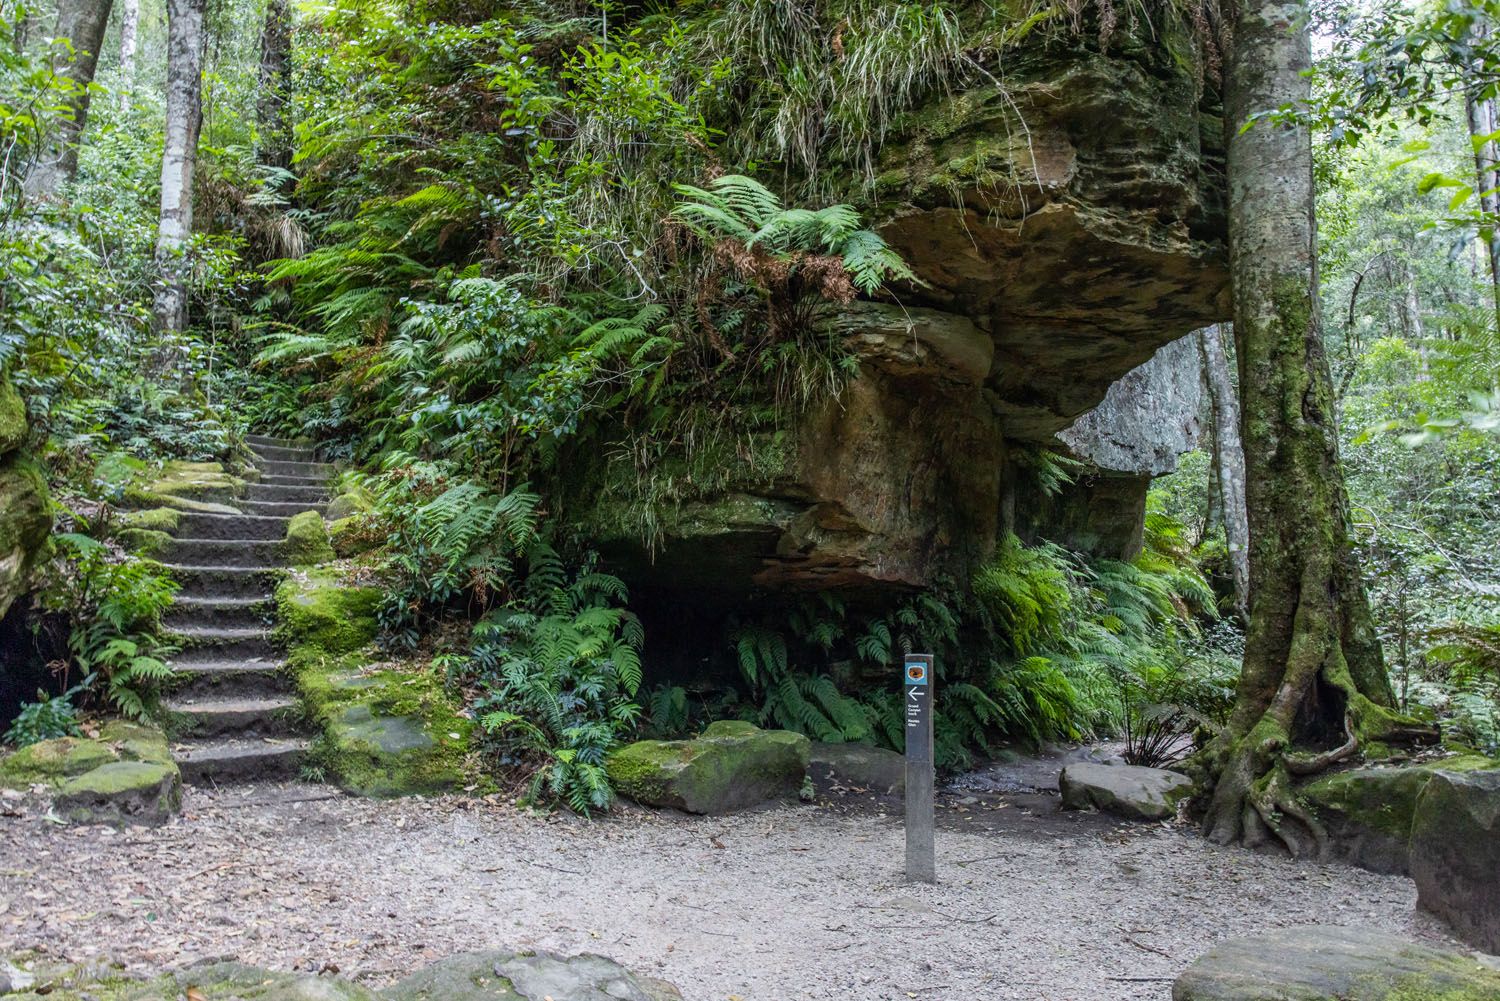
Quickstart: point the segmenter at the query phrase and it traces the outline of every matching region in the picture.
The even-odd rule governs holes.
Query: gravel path
[[[190,790],[183,818],[155,830],[61,827],[9,800],[0,827],[0,948],[38,948],[71,961],[108,955],[145,970],[224,955],[275,968],[330,969],[378,985],[445,954],[486,946],[598,952],[678,984],[689,1001],[760,1001],[898,999],[1113,1001],[1168,998],[1170,979],[1218,938],[1272,926],[1318,921],[1386,929],[1441,940],[1435,926],[1413,912],[1414,892],[1409,880],[1213,847],[1184,829],[1059,814],[1000,799],[947,796],[938,843],[940,885],[912,887],[901,881],[902,831],[896,818],[869,804],[779,808],[725,818],[695,818],[630,809],[600,823],[523,814],[504,804],[458,798],[377,802],[345,798],[320,786],[289,785],[216,792]]]

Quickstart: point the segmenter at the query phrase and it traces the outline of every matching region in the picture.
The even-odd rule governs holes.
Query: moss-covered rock
[[[1500,954],[1500,768],[1463,771],[1437,770],[1417,801],[1410,842],[1410,870],[1418,891],[1418,906],[1443,918],[1463,940],[1491,954]]]
[[[116,539],[125,550],[146,556],[155,556],[165,551],[172,543],[173,537],[166,532],[143,529],[125,528],[116,533]]]
[[[277,587],[276,596],[279,627],[294,659],[316,659],[334,657],[358,650],[374,640],[378,631],[375,613],[381,594],[378,588],[346,584],[340,571],[335,568],[321,568],[303,572],[293,572]]]
[[[367,488],[357,484],[346,485],[327,506],[326,515],[331,520],[337,520],[372,511],[375,506],[374,498]]]
[[[446,690],[443,680],[429,664],[377,662],[371,644],[378,630],[374,612],[381,594],[378,589],[345,584],[338,569],[328,567],[290,574],[276,590],[281,633],[287,644],[289,662],[305,712],[322,729],[313,762],[342,787],[362,795],[389,796],[442,791],[469,784],[467,761],[472,722],[461,714],[458,700]]]
[[[1375,872],[1403,874],[1408,871],[1408,846],[1420,796],[1438,771],[1466,772],[1500,767],[1500,762],[1478,755],[1463,755],[1420,764],[1385,767],[1364,767],[1326,774],[1306,784],[1300,790],[1328,831],[1334,855]]]
[[[26,441],[29,431],[26,411],[23,400],[7,378],[0,374],[0,457],[19,449]]]
[[[36,466],[17,453],[0,460],[0,616],[4,615],[14,600],[24,592],[30,571],[50,532],[52,521],[45,478]]]
[[[119,519],[121,526],[125,528],[166,533],[174,533],[178,530],[183,512],[178,509],[167,507],[120,512]]]
[[[1174,983],[1172,1001],[1428,1001],[1492,1001],[1500,996],[1500,971],[1476,957],[1420,944],[1381,932],[1356,928],[1304,926],[1278,929],[1257,936],[1227,940],[1194,962]]]
[[[637,742],[613,752],[607,760],[607,772],[617,792],[646,805],[672,807],[694,813],[713,814],[733,812],[772,800],[797,798],[804,784],[810,759],[810,742],[805,736],[781,730],[765,731],[743,721],[720,721],[712,724],[695,740]]]
[[[33,744],[0,758],[0,786],[23,789],[38,785],[48,786],[55,810],[65,818],[79,823],[158,824],[166,821],[180,810],[181,782],[164,734],[151,726],[115,720],[101,728],[96,737],[66,737]]]
[[[208,513],[240,513],[228,502],[244,493],[246,481],[232,474],[217,462],[198,463],[175,460],[167,462],[160,470],[153,471],[149,465],[115,452],[96,466],[96,477],[119,491],[122,505],[130,508],[147,509],[169,508],[174,510]]]
[[[288,521],[282,552],[288,563],[293,566],[310,566],[330,562],[335,556],[323,517],[316,511],[309,510],[296,515]]]
[[[664,981],[640,977],[606,957],[591,955],[567,957],[549,953],[518,953],[511,951],[484,951],[455,955],[431,965],[380,991],[383,1001],[540,1001],[546,997],[562,1001],[569,999],[628,999],[632,1001],[681,1001],[681,993]]]

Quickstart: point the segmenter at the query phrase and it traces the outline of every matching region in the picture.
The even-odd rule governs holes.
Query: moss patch
[[[13,601],[25,590],[27,578],[37,555],[45,543],[52,524],[52,516],[48,506],[48,492],[45,479],[37,467],[20,456],[13,455],[0,461],[0,615],[4,615]]]
[[[448,693],[439,674],[429,664],[378,662],[371,644],[378,630],[374,614],[380,595],[379,589],[344,585],[338,569],[329,567],[289,576],[277,589],[280,629],[288,648],[288,658],[306,714],[323,731],[312,762],[347,790],[372,797],[446,791],[469,783],[467,761],[472,722],[460,714],[458,700]]]
[[[123,527],[136,530],[173,533],[178,530],[183,511],[168,507],[151,509],[128,511],[121,513],[119,520]]]
[[[289,520],[283,546],[283,555],[292,566],[308,566],[331,562],[335,556],[323,518],[318,512],[310,510],[298,514]]]
[[[18,449],[25,443],[28,434],[28,424],[24,402],[7,377],[0,376],[0,457]]]
[[[49,786],[57,813],[79,823],[161,824],[180,810],[181,788],[180,776],[163,733],[152,727],[116,720],[102,727],[97,737],[67,737],[37,743],[0,758],[0,786],[25,789],[35,785]]]

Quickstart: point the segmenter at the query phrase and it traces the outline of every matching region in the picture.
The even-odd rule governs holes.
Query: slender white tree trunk
[[[162,164],[159,228],[156,252],[160,275],[154,310],[160,328],[166,331],[180,331],[185,323],[188,264],[183,254],[192,229],[194,168],[202,118],[201,81],[204,40],[204,0],[168,0],[168,71],[165,140]]]
[[[1199,350],[1213,415],[1213,446],[1217,475],[1213,485],[1217,492],[1216,503],[1225,531],[1233,585],[1234,606],[1242,621],[1247,618],[1249,597],[1249,534],[1246,494],[1245,458],[1240,435],[1238,394],[1231,379],[1220,324],[1199,330]]]
[[[100,49],[112,6],[112,0],[60,0],[57,13],[56,36],[70,40],[72,53],[59,56],[55,69],[58,75],[72,80],[72,91],[66,98],[69,114],[63,118],[26,177],[24,189],[32,197],[47,197],[55,194],[61,185],[75,176],[78,168],[78,144],[85,126],[89,102],[89,87],[94,79]]]
[[[1465,93],[1465,108],[1470,137],[1475,140],[1474,155],[1477,188],[1481,210],[1492,219],[1500,219],[1500,156],[1493,141],[1476,142],[1481,138],[1492,135],[1497,129],[1497,117],[1495,101],[1492,97],[1482,96],[1476,86],[1470,86]],[[1488,240],[1488,260],[1492,290],[1497,317],[1500,318],[1500,228]],[[1482,40],[1488,37],[1490,29],[1482,25],[1477,33]]]
[[[128,111],[131,105],[134,87],[140,5],[140,0],[123,0],[119,54],[120,62],[121,87],[119,95],[119,107],[122,112]]]

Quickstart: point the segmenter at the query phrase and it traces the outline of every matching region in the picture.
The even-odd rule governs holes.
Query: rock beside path
[[[1434,773],[1418,801],[1410,841],[1410,870],[1418,891],[1418,906],[1439,916],[1451,926],[1459,938],[1487,952],[1500,954],[1500,769],[1466,772],[1441,771]]]
[[[1174,816],[1179,802],[1192,794],[1192,781],[1185,776],[1169,770],[1127,765],[1107,765],[1084,762],[1067,765],[1059,778],[1063,810],[1095,809],[1133,820],[1162,820]]]
[[[181,778],[163,733],[153,727],[116,720],[103,726],[96,737],[66,737],[40,742],[0,757],[0,786],[15,789],[44,788],[57,814],[66,820],[81,823],[160,825],[179,813],[181,802]]]
[[[0,992],[10,1001],[156,1001],[185,997],[203,1001],[682,1001],[682,995],[668,982],[638,976],[606,957],[591,955],[566,957],[549,953],[519,953],[512,951],[488,951],[459,954],[437,962],[378,992],[340,977],[270,970],[235,962],[209,962],[146,978],[131,976],[118,967],[95,964],[69,967],[34,963],[26,959],[0,964]]]
[[[1227,940],[1197,960],[1174,982],[1172,1001],[1483,1001],[1500,997],[1500,971],[1473,956],[1437,949],[1381,932],[1343,927],[1301,926],[1274,930],[1261,935]]]
[[[612,753],[606,763],[612,784],[620,794],[648,806],[671,807],[698,814],[723,814],[751,807],[773,800],[797,798],[802,788],[810,762],[810,742],[805,736],[782,730],[761,730],[748,722],[721,721],[710,724],[698,739],[671,741],[639,741]]]
[[[681,1001],[682,995],[667,982],[639,977],[610,959],[595,955],[565,957],[550,953],[519,954],[507,951],[479,951],[452,956],[419,971],[380,992],[381,1001],[581,1001]]]

